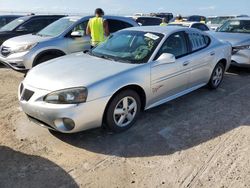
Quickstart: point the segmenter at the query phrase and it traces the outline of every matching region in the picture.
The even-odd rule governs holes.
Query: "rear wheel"
[[[208,85],[211,89],[217,89],[221,83],[223,79],[224,75],[225,69],[224,65],[222,63],[218,63],[214,69],[209,82]]]
[[[106,121],[105,122],[107,126],[111,131],[116,132],[121,132],[126,130],[130,128],[135,122],[140,112],[141,107],[141,103],[139,95],[134,91],[132,90],[124,90],[114,97],[107,108],[107,110],[105,116]]]

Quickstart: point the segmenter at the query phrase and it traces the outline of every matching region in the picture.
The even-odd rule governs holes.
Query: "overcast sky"
[[[36,12],[53,13],[60,12],[58,13],[77,14],[87,14],[92,13],[95,8],[100,7],[104,9],[107,14],[122,14],[126,15],[139,12],[147,13],[154,12],[172,12],[176,14],[179,13],[186,15],[194,14],[211,15],[221,15],[228,14],[232,15],[241,14],[250,14],[250,0],[175,0],[124,0],[83,0],[0,0],[0,11],[15,12]]]

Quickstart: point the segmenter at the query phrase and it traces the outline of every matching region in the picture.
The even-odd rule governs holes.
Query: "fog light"
[[[67,118],[63,118],[63,123],[65,127],[67,130],[71,130],[74,129],[75,125],[74,121],[71,119]]]

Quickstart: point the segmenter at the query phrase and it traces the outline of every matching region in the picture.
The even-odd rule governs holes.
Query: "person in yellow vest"
[[[175,22],[179,23],[177,22],[183,22],[183,19],[181,15],[179,13],[176,17]]]
[[[201,17],[200,23],[206,24],[206,19],[203,17]]]
[[[86,34],[91,36],[91,43],[92,47],[94,47],[101,43],[105,41],[105,38],[109,36],[109,29],[107,21],[103,18],[104,14],[104,12],[101,8],[97,8],[95,11],[95,17],[91,18],[88,23],[86,31]]]
[[[168,19],[164,18],[163,17],[162,22],[160,25],[161,26],[167,26],[167,20]]]

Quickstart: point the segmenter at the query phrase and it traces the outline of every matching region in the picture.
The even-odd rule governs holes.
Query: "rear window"
[[[127,28],[132,27],[134,26],[126,22],[118,20],[111,19],[107,19],[107,21],[109,26],[109,30],[111,33],[115,33],[114,32]]]
[[[188,36],[191,43],[192,48],[192,52],[200,50],[207,47],[210,43],[211,39],[208,36],[200,34],[201,33],[189,33]]]
[[[137,21],[137,23],[139,23],[143,26],[148,26],[157,25],[161,25],[159,24],[163,21],[161,19],[153,18],[139,18],[135,21]]]

